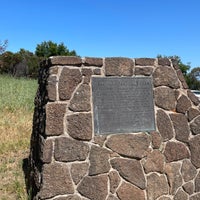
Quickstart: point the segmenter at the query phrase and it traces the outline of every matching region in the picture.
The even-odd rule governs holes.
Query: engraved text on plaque
[[[143,131],[148,131],[155,130],[154,108],[153,99],[152,79],[149,77],[92,77],[92,92],[93,104],[94,126],[94,130],[95,134],[123,133],[127,133]]]

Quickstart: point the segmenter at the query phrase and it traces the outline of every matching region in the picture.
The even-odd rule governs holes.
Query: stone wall
[[[51,57],[41,65],[38,91],[35,100],[35,107],[31,145],[30,163],[31,171],[29,183],[32,199],[75,200],[171,200],[200,200],[200,116],[199,101],[188,88],[180,69],[174,60],[143,58],[136,59],[122,58],[107,58]],[[153,80],[154,103],[156,127],[156,131],[146,132],[103,135],[94,135],[93,128],[92,94],[91,87],[91,76],[103,77],[112,76],[150,76]]]

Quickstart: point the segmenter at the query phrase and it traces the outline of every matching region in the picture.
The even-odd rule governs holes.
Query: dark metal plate
[[[155,120],[154,111],[153,94],[152,79],[149,77],[92,77],[92,90],[93,106],[94,126],[94,130],[95,134],[123,133],[131,133],[143,131],[150,131],[155,130]]]

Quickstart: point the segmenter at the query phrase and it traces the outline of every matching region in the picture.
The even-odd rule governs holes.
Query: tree
[[[196,90],[200,90],[200,67],[195,67],[197,68],[193,68],[190,73],[187,74],[188,78],[187,82],[190,89]]]
[[[41,60],[40,58],[31,52],[27,50],[21,48],[15,55],[15,57],[19,58],[19,61],[14,67],[13,75],[16,76],[22,76],[37,77],[38,74],[39,64]]]
[[[21,50],[16,53],[13,53],[9,51],[4,52],[0,57],[1,65],[0,69],[0,73],[7,73],[17,77],[25,76],[34,77],[34,78],[37,77],[38,74],[39,64],[41,60],[41,59],[31,52],[27,50],[23,49],[19,49]]]
[[[45,41],[40,44],[38,44],[36,48],[35,53],[38,57],[42,57],[47,58],[51,56],[56,56],[60,55],[67,56],[77,56],[76,52],[74,50],[70,51],[68,49],[64,44],[65,43],[62,43],[58,44],[51,41]]]
[[[0,40],[0,54],[4,53],[6,49],[8,44],[8,40],[4,40],[2,43]]]

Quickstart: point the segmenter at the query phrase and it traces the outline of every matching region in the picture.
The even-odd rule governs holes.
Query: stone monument
[[[31,198],[35,200],[41,199],[56,200],[169,200],[175,199],[180,200],[195,200],[200,199],[200,116],[199,101],[189,89],[176,61],[163,58],[154,59],[150,58],[112,58],[70,57],[60,56],[50,58],[42,63],[40,70],[39,85],[35,101],[35,107],[31,142],[29,191],[31,191]]]

